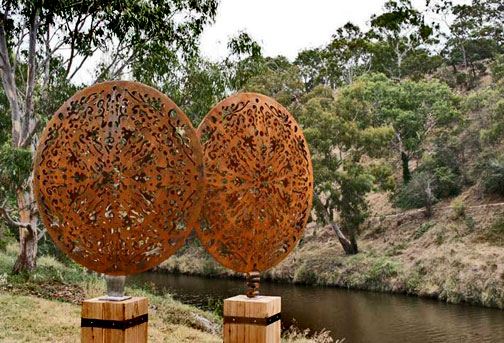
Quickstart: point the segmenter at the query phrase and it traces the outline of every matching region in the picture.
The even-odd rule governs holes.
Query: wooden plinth
[[[261,296],[253,298],[248,298],[244,295],[240,295],[224,300],[224,343],[280,343],[281,327],[280,313],[281,311],[281,297]]]
[[[82,305],[81,334],[81,343],[147,343],[147,332],[148,324],[147,320],[148,312],[148,299],[144,297],[134,297],[127,300],[119,302],[99,300],[99,298],[85,300]]]

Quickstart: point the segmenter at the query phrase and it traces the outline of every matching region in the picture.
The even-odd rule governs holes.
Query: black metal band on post
[[[120,320],[107,320],[99,319],[81,318],[81,327],[91,327],[108,329],[112,329],[125,330],[132,327],[148,322],[148,314],[146,314],[127,320],[122,321]]]
[[[280,320],[281,318],[281,313],[278,313],[274,315],[266,318],[241,317],[231,316],[224,316],[224,324],[243,324],[263,326],[267,326],[276,322]]]

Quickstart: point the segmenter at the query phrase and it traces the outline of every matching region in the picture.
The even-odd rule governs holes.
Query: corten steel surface
[[[313,188],[313,179],[310,153],[300,127],[289,112],[273,99],[256,93],[242,93],[231,96],[214,107],[206,116],[198,128],[197,133],[204,150],[206,194],[196,231],[202,243],[213,257],[225,266],[239,272],[249,273],[250,296],[257,294],[258,282],[258,272],[268,269],[283,260],[295,246],[301,237],[310,213]]]
[[[120,81],[112,81],[95,85],[80,91],[63,104],[44,129],[34,162],[34,180],[36,197],[42,219],[52,238],[72,259],[90,269],[112,275],[123,275],[141,272],[152,268],[170,256],[181,246],[193,227],[201,209],[204,185],[202,151],[194,129],[185,114],[167,97],[158,91],[139,83]]]

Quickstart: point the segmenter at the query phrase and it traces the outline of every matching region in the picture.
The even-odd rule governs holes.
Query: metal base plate
[[[117,302],[126,300],[131,299],[131,296],[124,296],[118,297],[114,296],[110,296],[106,295],[108,296],[100,297],[99,300],[108,301],[115,301]]]

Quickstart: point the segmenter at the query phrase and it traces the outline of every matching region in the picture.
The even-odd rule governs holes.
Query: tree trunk
[[[346,255],[353,255],[358,253],[358,250],[357,243],[354,236],[350,239],[352,240],[347,239],[343,233],[337,225],[333,222],[331,222],[330,225],[333,230],[336,234],[340,243],[341,243]]]
[[[359,251],[356,238],[354,233],[352,231],[352,234],[350,238],[350,243],[351,241],[352,248],[354,252],[353,254],[357,254]]]
[[[12,273],[17,274],[23,272],[32,273],[36,267],[38,245],[37,228],[37,219],[35,213],[31,208],[34,203],[34,197],[30,187],[26,190],[22,190],[18,191],[18,200],[19,218],[21,222],[30,223],[30,227],[19,227],[19,233],[20,249],[19,254],[15,262]]]
[[[403,150],[401,153],[402,169],[403,179],[403,183],[406,184],[411,180],[411,176],[409,168],[409,157]]]

